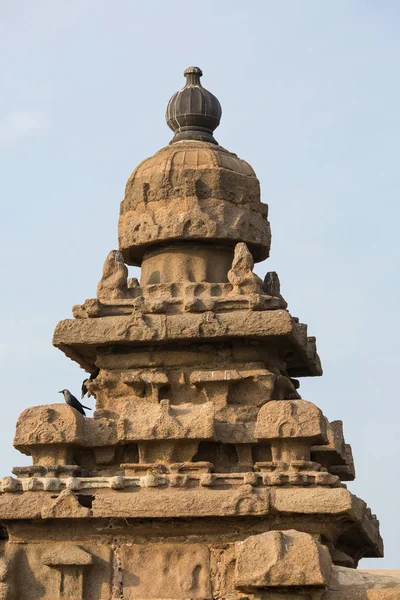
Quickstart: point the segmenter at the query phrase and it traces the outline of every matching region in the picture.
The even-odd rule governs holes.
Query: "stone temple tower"
[[[270,234],[267,205],[261,202],[259,182],[251,166],[218,144],[213,136],[222,115],[218,99],[200,84],[201,70],[192,66],[185,71],[186,85],[170,99],[165,117],[174,134],[170,144],[140,164],[128,180],[119,218],[119,250],[112,250],[106,258],[96,297],[73,307],[73,319],[62,320],[55,329],[53,344],[91,375],[85,386],[97,404],[92,418],[87,418],[63,402],[27,408],[18,419],[14,447],[32,458],[32,466],[17,468],[0,482],[0,600],[219,599],[325,600],[400,599],[400,580],[357,572],[359,558],[383,556],[377,520],[363,501],[349,492],[344,482],[355,479],[351,448],[344,440],[341,421],[329,422],[316,405],[300,397],[298,378],[322,375],[314,337],[308,335],[307,326],[289,314],[276,272],[268,272],[263,281],[253,271],[254,263],[269,258]],[[140,281],[128,277],[128,264],[141,267]]]

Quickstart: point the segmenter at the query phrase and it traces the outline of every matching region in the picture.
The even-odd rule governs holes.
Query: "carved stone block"
[[[321,411],[312,403],[302,400],[285,400],[281,401],[272,401],[264,405],[259,411],[254,436],[260,440],[266,440],[271,444],[272,460],[289,463],[293,461],[304,460],[309,461],[311,445],[316,443],[323,444],[327,442],[326,431],[326,421]]]
[[[205,403],[200,405],[188,404],[171,405],[168,400],[162,400],[156,404],[151,403],[133,402],[125,406],[125,410],[121,414],[121,418],[118,422],[118,440],[128,441],[159,440],[164,439],[168,440],[189,439],[211,439],[214,435],[214,407],[212,403]]]
[[[237,558],[235,574],[235,587],[244,591],[267,588],[278,588],[311,586],[316,587],[328,587],[331,573],[331,561],[328,549],[315,540],[311,535],[293,530],[287,531],[272,531],[258,535],[252,536],[243,541],[236,544],[236,550]]]
[[[57,592],[55,598],[62,600],[84,600],[83,589],[84,568],[92,564],[92,556],[77,546],[65,545],[62,549],[50,551],[43,558],[43,564],[58,570],[57,582],[55,586]]]
[[[311,450],[311,458],[316,461],[329,470],[333,474],[338,475],[342,481],[352,481],[355,477],[355,472],[351,446],[345,443],[343,432],[343,425],[342,421],[334,421],[327,424],[327,433],[328,443],[325,445],[314,445]]]
[[[68,405],[60,404],[45,405],[26,409],[19,417],[14,440],[14,446],[23,453],[32,456],[33,464],[37,466],[44,466],[71,465],[73,461],[73,452],[74,446],[85,445],[85,418]]]
[[[29,447],[37,445],[62,444],[84,444],[85,432],[85,422],[83,417],[76,410],[65,404],[52,404],[48,405],[31,407],[22,412],[17,422],[14,445],[19,451],[26,452]]]
[[[203,392],[208,400],[214,403],[216,412],[223,409],[229,404],[234,404],[236,413],[238,404],[260,406],[268,400],[271,396],[275,379],[275,375],[266,369],[261,368],[255,369],[232,369],[196,370],[190,374],[190,382]]]
[[[170,544],[122,545],[117,551],[118,558],[122,574],[123,597],[127,600],[150,598],[164,599],[179,598],[188,598],[202,600],[211,600],[212,596],[209,563],[209,550],[205,545],[187,544]]]

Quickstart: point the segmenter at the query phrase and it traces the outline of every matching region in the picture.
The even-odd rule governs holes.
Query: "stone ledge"
[[[45,518],[73,518],[109,518],[116,517],[138,519],[224,517],[234,516],[267,517],[274,523],[278,514],[280,522],[300,522],[322,517],[328,529],[334,527],[340,535],[341,542],[345,544],[354,537],[363,540],[364,554],[368,556],[382,556],[382,541],[379,535],[379,524],[364,502],[343,488],[289,488],[255,487],[254,473],[225,475],[223,480],[216,474],[204,473],[189,477],[185,475],[156,475],[149,473],[144,476],[128,478],[119,477],[103,478],[72,478],[63,480],[28,478],[23,482],[25,492],[13,486],[12,493],[0,493],[0,521]],[[42,485],[47,487],[41,489],[34,487]]]
[[[315,346],[315,338],[307,337],[306,326],[299,323],[285,310],[251,311],[246,309],[218,314],[208,312],[200,314],[162,315],[145,315],[136,312],[129,316],[102,317],[90,319],[70,319],[62,321],[56,327],[53,338],[53,344],[86,369],[87,364],[92,365],[96,348],[111,345],[128,346],[152,343],[157,344],[176,341],[189,342],[202,342],[240,338],[257,340],[261,342],[280,341],[284,352],[288,355],[288,369],[290,376],[322,375],[322,370]]]

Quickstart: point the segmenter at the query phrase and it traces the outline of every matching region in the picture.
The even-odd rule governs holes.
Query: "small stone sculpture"
[[[257,275],[253,273],[254,261],[252,256],[246,244],[244,243],[238,243],[235,248],[234,258],[232,263],[232,267],[228,274],[228,279],[232,286],[232,292],[239,295],[242,294],[263,294],[262,286],[263,284],[261,279]]]
[[[107,301],[129,297],[128,288],[128,269],[124,262],[122,254],[117,250],[111,250],[104,263],[102,277],[97,287],[97,296],[100,301]]]
[[[280,282],[278,274],[275,271],[269,272],[265,275],[263,287],[265,293],[274,296],[280,296]]]

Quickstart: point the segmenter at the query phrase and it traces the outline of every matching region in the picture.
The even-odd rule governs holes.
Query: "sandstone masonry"
[[[119,249],[108,254],[95,298],[73,308],[73,318],[62,321],[55,328],[53,344],[93,377],[85,384],[97,407],[91,419],[62,403],[27,408],[18,419],[14,446],[32,459],[32,466],[14,468],[14,476],[0,480],[1,553],[0,558],[0,600],[218,599],[235,600],[400,600],[400,578],[356,570],[360,558],[382,556],[383,548],[377,520],[363,501],[349,492],[344,482],[355,479],[351,447],[344,439],[342,421],[329,422],[318,407],[301,397],[298,378],[323,374],[314,338],[308,334],[307,326],[288,312],[276,272],[267,273],[263,281],[253,271],[254,263],[268,258],[271,239],[267,205],[261,202],[259,182],[251,166],[217,144],[212,134],[222,115],[218,100],[200,84],[201,70],[193,66],[186,71],[187,85],[169,100],[166,120],[175,133],[171,144],[141,163],[128,180],[119,218]],[[127,265],[141,266],[141,281],[129,278]]]

